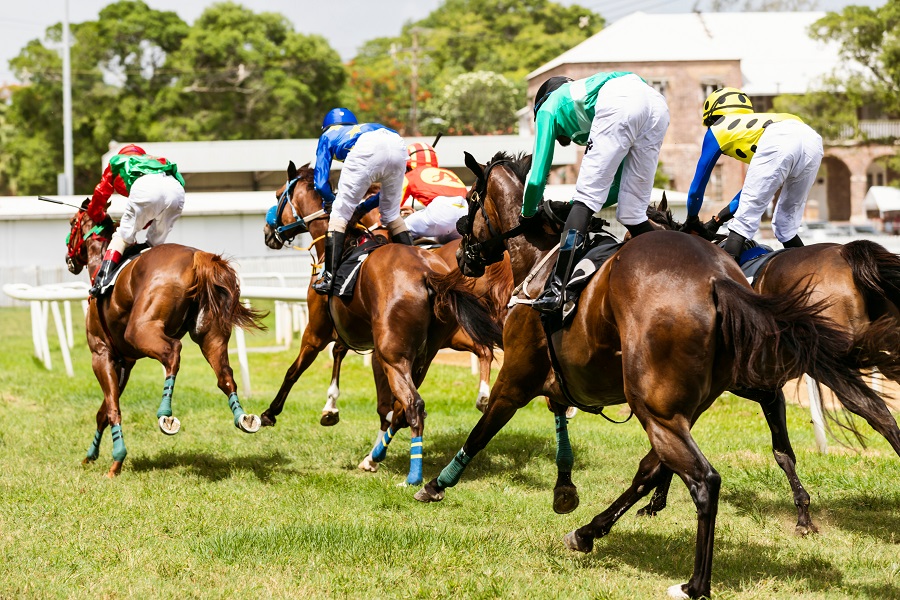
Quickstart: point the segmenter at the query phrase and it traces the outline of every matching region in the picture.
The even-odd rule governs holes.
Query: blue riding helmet
[[[322,126],[323,131],[334,125],[354,125],[359,123],[355,115],[348,108],[334,108],[328,112],[324,118]]]
[[[266,214],[266,223],[272,227],[277,227],[277,218],[278,208],[277,203],[269,209]]]

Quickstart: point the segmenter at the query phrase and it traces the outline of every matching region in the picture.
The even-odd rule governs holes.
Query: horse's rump
[[[240,301],[240,288],[238,276],[227,260],[216,254],[194,250],[192,267],[194,274],[193,282],[186,292],[186,296],[196,302],[205,314],[216,326],[229,331],[235,326],[247,329],[264,329],[261,319],[266,315],[263,311],[245,307]]]

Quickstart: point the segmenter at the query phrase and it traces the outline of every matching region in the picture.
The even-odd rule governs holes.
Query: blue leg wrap
[[[175,383],[175,375],[166,377],[163,392],[162,399],[156,415],[159,418],[164,416],[168,417],[172,416],[171,402]]]
[[[556,425],[557,449],[556,460],[558,471],[563,472],[571,473],[574,462],[574,456],[569,439],[567,425],[567,418],[563,415],[555,415]]]
[[[466,454],[465,450],[461,449],[450,463],[441,472],[437,479],[438,485],[442,488],[454,487],[458,482],[462,473],[472,458]]]
[[[410,454],[410,463],[409,472],[407,480],[407,485],[418,485],[422,483],[423,477],[423,446],[422,437],[411,437]]]
[[[114,461],[123,462],[127,454],[127,450],[125,446],[122,429],[121,425],[113,425],[111,428],[111,434],[113,442],[113,449],[112,454]]]
[[[93,440],[91,444],[87,453],[87,459],[92,461],[96,460],[99,456],[100,447],[100,443],[102,438],[102,432],[99,430],[95,431]]]
[[[235,426],[238,426],[239,420],[242,415],[246,414],[241,405],[236,392],[232,392],[229,396],[229,406],[234,416],[234,420]]]
[[[382,437],[376,444],[372,451],[372,457],[375,462],[382,462],[386,457],[387,448],[391,441],[394,435],[393,429],[389,426],[387,430],[384,433]]]

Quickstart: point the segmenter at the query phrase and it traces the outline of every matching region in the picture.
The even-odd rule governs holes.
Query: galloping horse
[[[277,396],[261,416],[263,425],[274,425],[292,386],[330,341],[336,339],[346,348],[374,350],[373,369],[375,375],[381,428],[374,447],[359,465],[362,470],[376,471],[378,462],[385,458],[388,443],[400,428],[410,426],[412,438],[410,468],[407,481],[410,485],[421,483],[424,403],[417,390],[438,350],[448,345],[460,326],[477,346],[490,350],[500,339],[499,320],[491,306],[474,295],[465,281],[442,276],[452,271],[442,259],[424,249],[396,244],[388,244],[374,250],[360,266],[353,300],[347,301],[310,292],[308,298],[310,318],[301,340],[301,348],[297,358],[288,370]],[[291,198],[297,218],[304,219],[322,208],[321,198],[314,188],[312,168],[303,167],[292,174],[296,180]],[[349,229],[348,242],[360,231]]]
[[[709,595],[720,477],[691,437],[691,426],[724,390],[737,386],[751,387],[808,372],[846,398],[862,404],[882,402],[864,383],[850,356],[850,336],[832,327],[821,315],[822,305],[810,305],[803,293],[795,290],[778,298],[754,294],[734,261],[706,242],[673,231],[647,233],[629,241],[599,269],[582,292],[573,320],[548,341],[537,312],[524,305],[511,309],[504,328],[504,363],[491,392],[488,408],[452,462],[415,495],[420,501],[439,501],[458,480],[468,463],[529,399],[545,393],[559,405],[573,405],[590,412],[627,402],[647,433],[652,449],[642,460],[630,488],[590,523],[568,534],[564,541],[569,550],[591,552],[595,539],[608,534],[613,524],[669,471],[677,473],[687,485],[697,510],[698,521],[694,571],[688,583],[670,588],[670,596],[695,598]],[[509,252],[516,284],[523,281],[556,242],[556,235],[519,221],[524,178],[530,166],[529,157],[515,158],[500,153],[484,168],[468,154],[465,160],[478,178],[469,193],[469,210],[459,261],[464,273],[477,276],[505,247]],[[557,413],[559,479],[555,491],[557,512],[568,512],[578,500],[570,478],[563,476],[573,463],[563,416]],[[553,363],[563,379],[555,377]]]
[[[181,339],[187,333],[199,345],[204,356],[216,373],[219,387],[227,396],[236,428],[251,434],[260,428],[260,417],[245,413],[240,403],[227,354],[227,347],[233,326],[262,329],[260,318],[265,315],[241,305],[237,274],[221,256],[175,244],[164,244],[151,248],[121,268],[111,293],[91,302],[86,321],[88,345],[92,353],[92,367],[104,393],[104,400],[97,414],[97,430],[83,463],[91,463],[98,458],[101,438],[106,426],[111,425],[113,441],[113,462],[107,476],[114,477],[120,472],[127,453],[122,433],[119,403],[135,361],[149,356],[160,362],[166,371],[161,404],[157,414],[160,430],[174,436],[180,429],[180,423],[172,413],[171,400],[180,363]],[[70,221],[71,228],[67,243],[67,266],[72,274],[79,274],[86,265],[93,280],[115,227],[111,219],[96,225],[86,213],[87,200]]]
[[[290,161],[287,172],[288,182],[276,192],[276,198],[289,198],[290,202],[280,202],[278,216],[281,224],[291,227],[300,220],[299,231],[307,230],[313,238],[317,256],[322,257],[324,249],[324,237],[328,216],[314,196],[303,192],[302,186],[288,185],[294,182],[310,184],[313,171],[307,164],[299,169]],[[511,271],[508,257],[499,263],[490,266],[486,278],[471,280],[473,294],[488,297],[501,318],[505,318],[507,304],[513,288]],[[490,375],[493,356],[491,349],[475,344],[462,328],[458,328],[446,346],[455,350],[473,353],[478,359],[480,370],[480,383],[475,405],[483,413],[489,394]],[[340,394],[339,379],[341,362],[348,350],[336,341],[333,350],[334,361],[331,383],[327,392],[327,401],[322,411],[320,422],[327,427],[339,423],[337,403]],[[456,269],[456,253],[460,241],[453,241],[434,250],[434,254],[439,257],[452,269]],[[285,242],[276,235],[276,229],[267,224],[264,228],[265,242],[270,248],[281,249]],[[317,298],[311,293],[308,298],[310,321],[314,320],[313,311],[319,313],[325,306],[324,298]],[[286,380],[276,399],[287,396],[296,380]],[[359,222],[366,227],[374,227],[378,219],[367,213]],[[303,339],[300,347],[302,355],[304,344]],[[289,196],[284,195],[289,188]],[[322,350],[316,350],[316,356]]]
[[[900,333],[900,258],[877,243],[867,240],[857,240],[844,245],[830,243],[816,244],[776,254],[763,267],[753,280],[753,287],[762,294],[781,295],[800,285],[809,286],[809,303],[827,301],[822,314],[852,336],[854,347],[865,348],[884,357],[879,367],[884,376],[894,381],[900,381],[900,355],[897,350]],[[759,402],[771,431],[774,458],[785,473],[792,490],[799,516],[795,530],[800,535],[818,531],[809,514],[810,498],[796,474],[796,457],[788,436],[785,409],[785,396],[777,381],[771,386],[760,389],[731,389],[734,394]],[[859,414],[888,441],[900,456],[900,431],[894,418],[883,403],[875,403],[871,412],[851,404],[848,408]],[[660,205],[647,210],[650,220],[668,230],[680,230],[681,224],[675,221],[664,200]],[[639,514],[654,515],[665,507],[671,472],[668,477],[660,482],[650,502]]]

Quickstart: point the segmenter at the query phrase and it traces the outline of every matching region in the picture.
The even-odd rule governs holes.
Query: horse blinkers
[[[505,237],[492,237],[484,241],[473,241],[474,237],[473,231],[475,214],[480,210],[489,230],[493,235],[494,229],[489,220],[484,206],[479,186],[484,181],[484,192],[486,193],[486,180],[479,179],[467,200],[469,206],[469,210],[467,215],[459,219],[456,225],[457,231],[463,236],[456,257],[461,272],[468,277],[480,277],[484,275],[486,266],[499,262],[503,259],[505,248]]]

